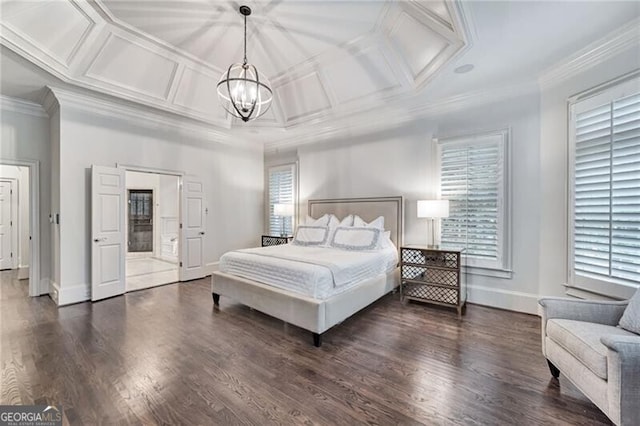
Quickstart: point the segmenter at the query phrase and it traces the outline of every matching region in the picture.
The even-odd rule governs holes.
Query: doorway
[[[179,253],[178,240],[180,184],[179,176],[152,172],[127,171],[125,177],[127,191],[126,214],[127,243],[126,267],[126,291],[139,290],[179,281]]]
[[[0,159],[0,269],[10,270],[9,274],[24,290],[30,296],[38,296],[49,292],[48,281],[40,283],[40,263],[39,248],[40,244],[39,225],[39,165],[38,161],[6,159]]]

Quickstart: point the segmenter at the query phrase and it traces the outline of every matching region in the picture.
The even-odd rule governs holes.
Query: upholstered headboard
[[[349,214],[359,215],[363,220],[369,222],[380,216],[384,216],[385,220],[385,230],[390,231],[390,238],[399,249],[403,242],[403,197],[397,196],[395,197],[346,198],[338,199],[317,199],[308,201],[308,214],[313,217],[317,218],[325,214],[335,214],[340,220]]]

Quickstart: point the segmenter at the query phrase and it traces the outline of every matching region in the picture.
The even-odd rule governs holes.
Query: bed
[[[396,263],[392,267],[377,271],[375,276],[358,281],[355,273],[344,278],[344,285],[333,293],[329,292],[320,284],[308,285],[302,281],[299,286],[307,289],[303,295],[299,289],[293,290],[287,287],[286,279],[282,277],[265,275],[258,280],[245,277],[239,272],[233,274],[234,268],[228,268],[231,272],[216,271],[212,275],[212,293],[214,304],[218,307],[220,296],[227,297],[249,307],[312,332],[314,346],[321,346],[323,333],[329,329],[395,289],[399,283],[399,274]],[[403,197],[376,197],[369,198],[329,199],[309,200],[308,205],[308,215],[315,218],[332,213],[340,219],[352,213],[369,222],[380,216],[384,217],[385,227],[396,250],[402,245],[403,225]],[[282,251],[287,254],[287,247],[277,246],[269,249],[274,252]],[[242,250],[243,254],[256,256],[256,251],[264,249]],[[269,270],[269,260],[267,256],[261,269]],[[306,280],[305,276],[302,272],[299,279]],[[292,256],[291,261],[297,260]]]

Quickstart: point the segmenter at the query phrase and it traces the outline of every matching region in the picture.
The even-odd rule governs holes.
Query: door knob
[[[202,231],[198,233],[201,235],[205,235],[205,233],[206,232]]]
[[[101,238],[96,238],[95,237],[94,242],[96,242],[106,241],[108,239],[105,237]]]

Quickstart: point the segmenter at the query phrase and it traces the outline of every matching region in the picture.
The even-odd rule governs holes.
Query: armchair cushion
[[[547,324],[547,337],[552,340],[563,348],[595,374],[604,380],[608,379],[607,366],[607,347],[601,343],[601,338],[608,336],[635,336],[634,334],[614,326],[566,319],[550,319]]]
[[[637,290],[633,297],[629,301],[629,303],[623,314],[623,315],[619,322],[620,327],[633,333],[640,334],[640,290]]]

